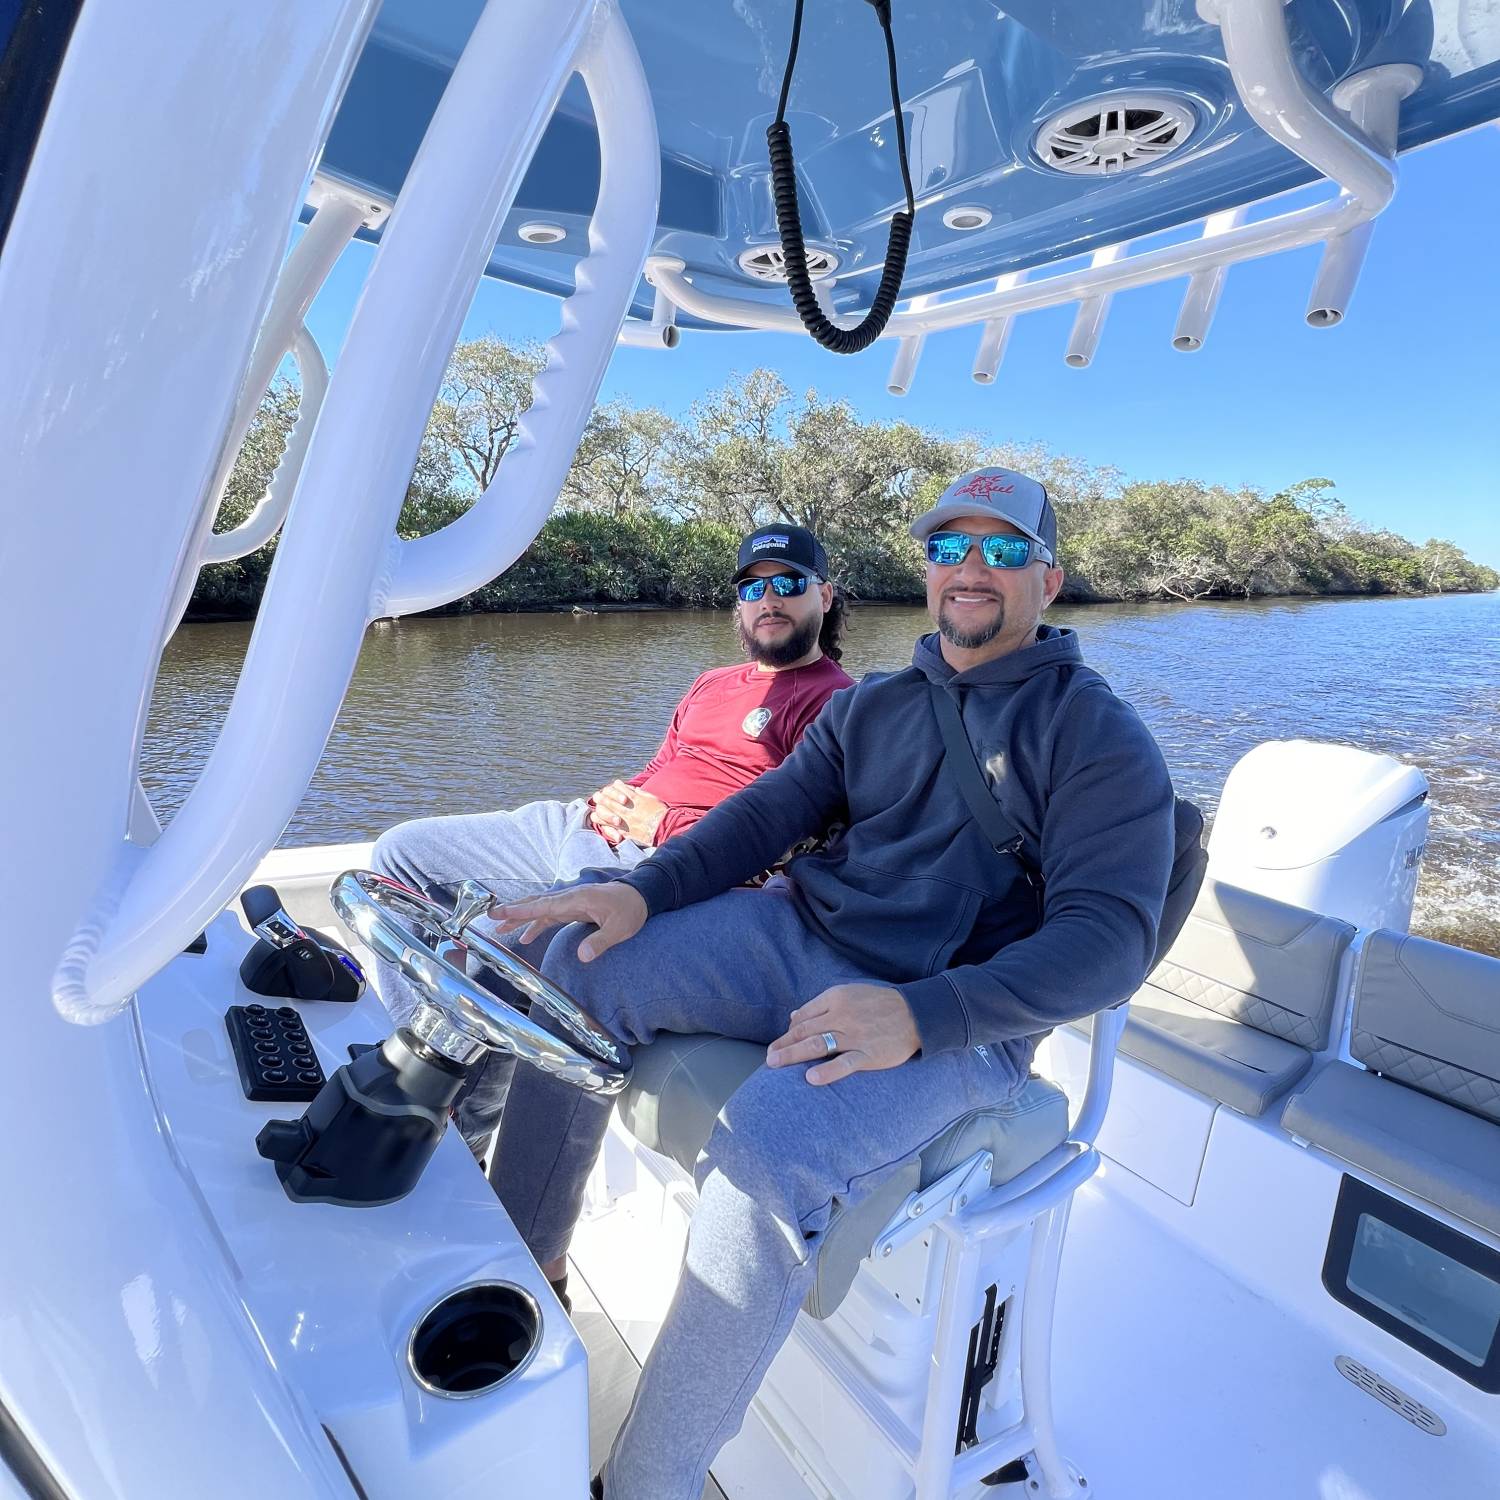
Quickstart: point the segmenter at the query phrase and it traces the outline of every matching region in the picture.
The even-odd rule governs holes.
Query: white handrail
[[[510,566],[530,545],[550,512],[564,482],[639,281],[655,229],[660,187],[660,158],[653,106],[647,81],[623,20],[612,7],[601,12],[598,29],[577,60],[577,70],[587,86],[600,133],[600,186],[589,233],[589,253],[575,268],[575,289],[562,306],[560,332],[548,343],[545,367],[533,383],[531,402],[492,482],[468,511],[437,533],[393,544],[390,581],[372,603],[372,616],[398,615],[431,608],[486,584]]]
[[[1077,1144],[1093,1146],[1104,1121],[1112,1089],[1113,1074],[1119,1043],[1129,1016],[1129,1001],[1096,1013],[1092,1019],[1088,1079],[1077,1117],[1070,1127],[1068,1140]]]
[[[240,450],[262,398],[285,354],[292,349],[312,302],[338,258],[362,224],[375,222],[385,214],[381,207],[351,196],[343,189],[315,180],[310,199],[317,208],[313,218],[287,258],[259,333],[228,430],[213,481],[205,493],[186,562],[177,576],[171,607],[165,616],[170,637],[185,614],[202,563],[241,556],[254,548],[226,553],[232,532],[215,539],[212,528]],[[300,454],[295,465],[287,464],[290,452],[283,460],[288,505],[300,465]]]
[[[617,130],[659,162],[650,98],[629,32],[613,6],[585,0],[489,0],[454,71],[383,237],[320,416],[226,722],[195,787],[158,841],[144,852],[123,847],[115,897],[104,892],[84,915],[53,976],[53,1003],[70,1020],[97,1021],[112,1013],[225,905],[281,833],[311,778],[350,679],[372,603],[388,599],[379,574],[405,555],[389,545],[425,421],[463,317],[532,154],[581,49],[587,49],[602,147]],[[558,345],[573,363],[544,375],[528,423],[532,443],[566,434],[591,402],[603,357],[577,325],[577,306],[569,304]],[[607,333],[596,341],[608,351],[625,313],[629,290],[612,304],[606,296],[637,277],[646,246],[604,224],[593,258],[580,265],[578,296]],[[411,552],[439,559],[415,594],[436,603],[499,571],[532,535],[493,517],[493,507],[465,531],[470,546],[497,549],[454,568],[450,548]],[[568,464],[572,452],[531,458],[532,484]],[[522,496],[533,532],[551,503]],[[644,210],[654,226],[655,195]]]
[[[1199,10],[1221,26],[1227,60],[1240,97],[1264,130],[1341,189],[1333,199],[1207,237],[1139,253],[1109,265],[1096,265],[921,308],[898,310],[881,336],[898,339],[1060,305],[1201,272],[1342,235],[1377,216],[1389,202],[1397,184],[1393,154],[1383,151],[1304,80],[1294,62],[1281,0],[1221,0],[1217,8],[1203,0]],[[681,260],[654,256],[649,265],[650,278],[687,314],[714,323],[801,334],[806,330],[793,307],[707,291],[688,280]],[[1375,85],[1403,97],[1410,87],[1388,76]]]
[[[202,565],[231,561],[257,550],[273,537],[286,517],[329,384],[329,372],[316,340],[304,325],[293,336],[291,351],[299,369],[301,393],[295,421],[284,452],[263,496],[245,519],[230,531],[210,535],[204,542],[199,558]]]

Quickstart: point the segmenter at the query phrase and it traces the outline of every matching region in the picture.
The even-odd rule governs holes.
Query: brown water
[[[1259,740],[1298,737],[1344,742],[1395,755],[1422,768],[1431,783],[1433,821],[1414,929],[1500,954],[1500,595],[1446,597],[1058,608],[1048,618],[1079,630],[1086,659],[1138,708],[1163,747],[1180,790],[1211,811],[1230,767]],[[512,805],[541,796],[581,794],[638,768],[653,752],[679,697],[700,670],[738,658],[730,615],[697,611],[672,613],[493,615],[413,620],[372,628],[321,766],[281,842],[296,845],[367,838],[404,818]],[[167,650],[147,734],[144,781],[165,817],[179,805],[212,745],[249,637],[248,624],[186,625]],[[853,674],[907,664],[914,638],[930,626],[918,609],[865,607],[853,615],[844,662]]]

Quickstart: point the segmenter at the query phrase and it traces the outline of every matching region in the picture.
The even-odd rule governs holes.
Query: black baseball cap
[[[827,582],[828,562],[825,550],[809,530],[795,525],[773,524],[758,528],[747,536],[740,544],[734,581],[739,581],[757,562],[770,561],[782,564],[790,571],[820,582]]]

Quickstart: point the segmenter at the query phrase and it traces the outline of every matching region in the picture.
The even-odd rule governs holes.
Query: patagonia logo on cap
[[[790,544],[790,538],[783,534],[770,534],[757,537],[752,541],[751,548],[756,552],[767,549],[785,550]]]

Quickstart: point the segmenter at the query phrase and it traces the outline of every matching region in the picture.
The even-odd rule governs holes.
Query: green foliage
[[[1124,482],[1119,472],[1030,445],[924,431],[905,422],[864,421],[847,401],[795,395],[777,373],[759,368],[704,397],[679,421],[656,409],[615,401],[593,412],[554,513],[530,549],[503,576],[447,608],[458,611],[618,605],[711,606],[727,605],[737,543],[744,532],[772,520],[807,525],[824,540],[836,580],[856,599],[914,601],[924,598],[924,565],[907,527],[955,475],[983,463],[1001,463],[1042,479],[1057,505],[1066,600],[1154,600],[1334,593],[1414,593],[1494,590],[1500,585],[1496,571],[1471,562],[1454,543],[1434,538],[1421,545],[1355,521],[1327,478],[1309,478],[1273,495],[1182,479]],[[416,459],[396,530],[406,539],[436,531],[463,513],[491,482],[518,430],[544,356],[536,345],[511,346],[490,336],[458,346]],[[221,503],[218,530],[240,523],[263,495],[296,418],[296,387],[278,380],[262,403]],[[197,616],[253,615],[274,554],[274,542],[251,557],[203,569],[190,607]]]

